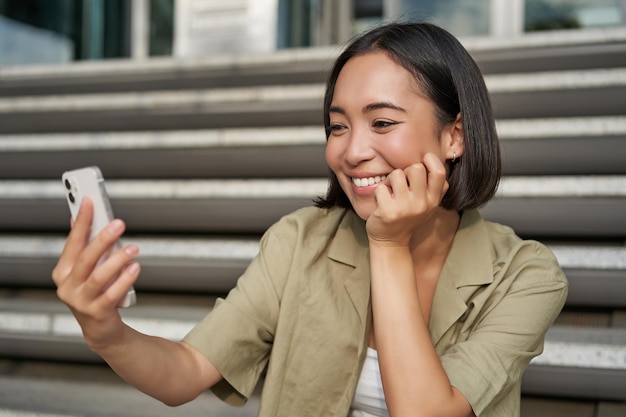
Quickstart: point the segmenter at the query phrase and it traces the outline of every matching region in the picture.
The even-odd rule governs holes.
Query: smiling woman
[[[327,136],[326,159],[331,170],[329,192],[312,207],[306,207],[282,218],[263,235],[258,253],[231,292],[178,343],[137,332],[121,321],[115,305],[138,278],[138,268],[127,268],[136,255],[136,247],[117,250],[99,267],[95,262],[123,234],[123,223],[118,221],[86,245],[92,214],[91,204],[83,204],[53,275],[60,297],[72,310],[90,347],[130,384],[172,406],[189,401],[208,388],[230,404],[244,403],[264,375],[259,416],[449,416],[520,416],[520,379],[530,360],[542,351],[545,333],[561,310],[567,293],[567,282],[554,256],[539,242],[521,240],[509,227],[485,221],[476,209],[493,197],[500,175],[500,155],[489,101],[483,78],[467,52],[452,35],[433,25],[405,23],[381,26],[356,39],[338,58],[329,78],[324,105],[324,120]],[[106,286],[117,273],[118,281]]]

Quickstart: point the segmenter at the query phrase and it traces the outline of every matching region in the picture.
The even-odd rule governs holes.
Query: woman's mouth
[[[352,183],[357,187],[365,187],[374,185],[382,182],[387,178],[386,174],[381,176],[366,177],[360,178],[352,177]]]

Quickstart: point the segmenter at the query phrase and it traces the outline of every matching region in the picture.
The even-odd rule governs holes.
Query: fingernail
[[[82,198],[80,203],[79,210],[84,210],[87,205],[87,200],[89,200],[89,198],[87,197],[83,197],[85,198]]]
[[[133,274],[133,275],[138,273],[140,269],[140,267],[139,263],[135,262],[134,262],[127,267],[127,271],[129,274]]]
[[[126,246],[124,250],[130,256],[134,256],[138,254],[139,250],[139,249],[136,245],[132,244],[127,246]]]
[[[118,219],[114,219],[108,226],[108,231],[111,233],[115,234],[121,231],[122,230],[124,225],[122,221]]]

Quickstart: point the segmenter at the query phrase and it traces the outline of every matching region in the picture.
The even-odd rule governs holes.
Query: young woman
[[[356,39],[338,58],[329,78],[323,110],[327,137],[326,159],[331,170],[329,193],[312,206],[281,218],[262,238],[260,252],[225,300],[220,300],[210,314],[178,343],[139,333],[122,323],[115,306],[139,275],[139,265],[132,261],[139,251],[133,244],[115,253],[106,263],[94,269],[97,260],[124,231],[124,222],[116,220],[90,244],[85,244],[92,213],[89,202],[84,204],[53,274],[60,298],[73,310],[90,348],[102,356],[118,374],[143,391],[172,406],[191,400],[208,388],[233,405],[243,403],[264,375],[260,416],[519,416],[521,376],[530,360],[542,351],[544,335],[564,305],[568,284],[553,255],[540,243],[520,239],[507,227],[484,221],[476,209],[493,197],[500,177],[499,147],[485,83],[474,61],[454,37],[434,25],[405,23],[381,26]],[[112,275],[123,270],[115,284],[104,290]]]

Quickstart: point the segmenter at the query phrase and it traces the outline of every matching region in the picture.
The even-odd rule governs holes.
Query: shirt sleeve
[[[476,415],[480,416],[485,410],[499,403],[514,387],[518,387],[523,373],[531,359],[542,352],[545,334],[562,309],[567,293],[567,281],[555,258],[549,250],[537,242],[527,243],[501,265],[496,265],[495,289],[479,291],[468,305],[470,310],[461,333],[470,333],[468,338],[451,346],[441,357],[442,364],[447,373],[452,385],[461,391],[470,403]]]
[[[205,355],[221,374],[223,379],[211,389],[218,397],[232,405],[242,405],[252,393],[261,375],[267,364],[276,328],[282,291],[291,259],[291,251],[285,239],[279,238],[274,225],[262,238],[259,253],[253,260],[225,299],[218,299],[212,311],[185,336],[184,340]]]

